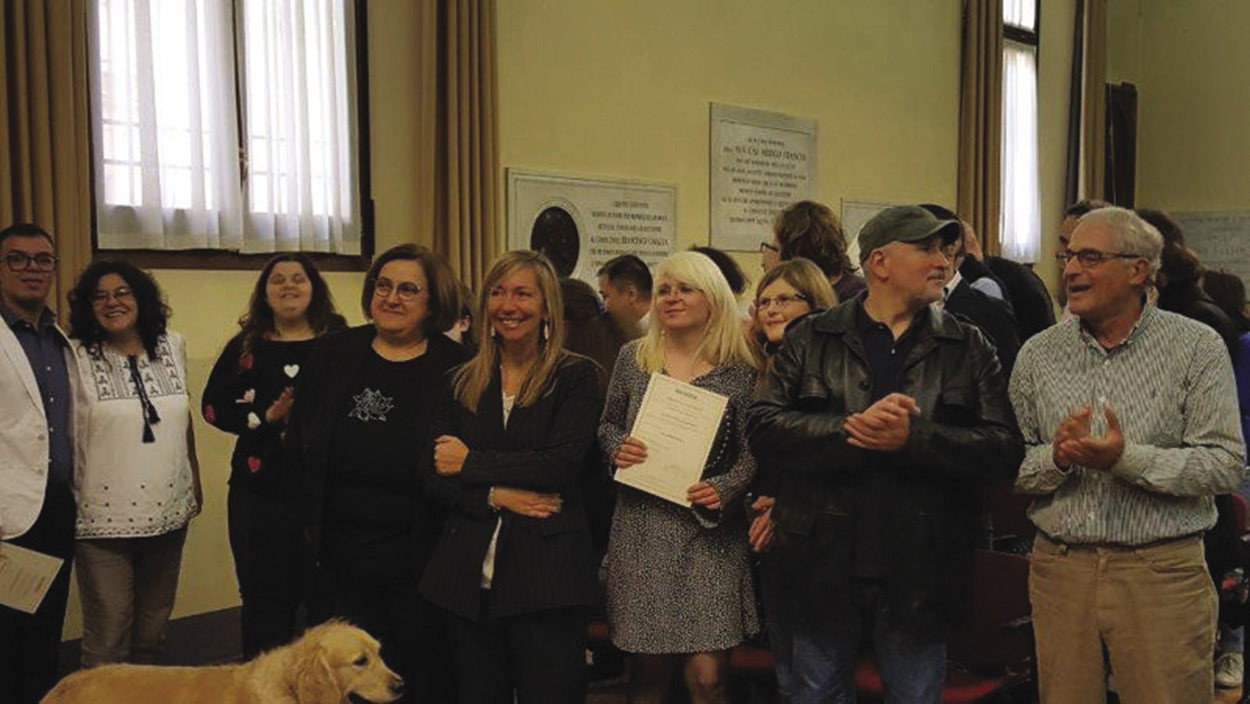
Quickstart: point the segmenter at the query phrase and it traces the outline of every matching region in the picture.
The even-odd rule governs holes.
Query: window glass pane
[[[1000,236],[1004,256],[1019,261],[1036,262],[1040,245],[1040,207],[1037,102],[1037,75],[1036,48],[1007,40],[1004,50],[1003,81],[1002,168],[1002,198],[1000,220]]]
[[[1003,0],[1003,18],[1005,24],[1027,30],[1036,33],[1036,0]]]

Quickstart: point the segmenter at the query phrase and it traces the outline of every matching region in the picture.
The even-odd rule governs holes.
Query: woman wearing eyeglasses
[[[448,371],[465,359],[461,346],[443,334],[457,321],[459,306],[456,280],[445,261],[427,249],[406,243],[378,255],[366,277],[360,305],[371,323],[322,338],[312,351],[297,383],[284,451],[284,494],[298,496],[303,539],[314,569],[309,616],[314,623],[336,617],[349,619],[382,641],[384,660],[429,701],[451,701],[450,665],[435,609],[417,594],[416,583],[437,538],[444,514],[422,491],[417,468],[432,420],[432,410]]]
[[[294,639],[299,601],[298,576],[298,534],[279,488],[282,441],[294,395],[294,386],[318,337],[345,328],[344,318],[337,313],[327,285],[311,260],[303,254],[287,253],[270,258],[255,283],[247,312],[239,321],[241,330],[226,346],[212,370],[200,404],[204,419],[216,428],[238,436],[232,457],[227,504],[230,543],[242,601],[241,618],[243,654],[246,659]]]
[[[756,382],[755,364],[744,338],[733,292],[713,261],[701,253],[680,251],[657,265],[650,328],[645,337],[625,345],[616,361],[599,430],[600,444],[619,476],[647,458],[646,442],[630,435],[653,372],[729,397],[728,404],[701,478],[687,489],[688,505],[679,505],[625,485],[617,486],[617,500],[607,554],[609,618],[613,643],[631,656],[628,702],[638,704],[663,701],[673,680],[683,675],[695,704],[725,702],[729,650],[758,629],[746,536],[747,526],[743,497],[755,473],[756,463],[745,443],[744,421]]]
[[[804,258],[795,258],[780,263],[768,270],[757,286],[753,317],[748,340],[764,377],[791,321],[815,311],[827,309],[836,304],[837,298],[827,278],[818,266]],[[776,667],[779,701],[789,702],[790,628],[781,609],[771,607],[786,584],[771,575],[764,557],[761,573],[766,625]],[[758,496],[751,506],[754,516],[748,533],[751,550],[764,554],[771,548],[774,534],[771,513],[781,478],[776,472],[770,472],[766,457],[760,464],[756,485]]]
[[[181,336],[166,329],[169,310],[155,281],[146,273],[123,261],[100,261],[86,268],[70,295],[71,340],[82,379],[77,403],[84,405],[86,421],[77,438],[77,575],[83,611],[82,666],[88,667],[117,662],[156,663],[164,649],[165,629],[174,602],[187,526],[203,505],[188,398],[185,347]]]

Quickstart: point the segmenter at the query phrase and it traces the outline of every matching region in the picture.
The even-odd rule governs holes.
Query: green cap
[[[924,240],[934,235],[941,235],[945,244],[953,244],[962,234],[962,227],[958,220],[944,220],[938,218],[927,210],[918,206],[894,206],[884,210],[865,223],[858,234],[859,254],[860,264],[864,263],[873,251],[893,242],[916,242]]]

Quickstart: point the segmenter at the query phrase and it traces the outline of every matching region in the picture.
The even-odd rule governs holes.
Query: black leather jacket
[[[916,399],[922,413],[912,419],[908,442],[898,452],[863,451],[847,443],[844,418],[870,406],[871,386],[865,348],[855,322],[861,297],[792,326],[749,413],[748,428],[752,450],[783,475],[773,515],[778,535],[767,565],[784,587],[780,599],[792,618],[823,625],[836,624],[848,609],[853,575],[856,511],[886,511],[886,588],[895,625],[922,633],[938,633],[965,613],[970,597],[972,551],[976,540],[984,484],[992,480],[1014,478],[1025,452],[995,352],[980,331],[946,313],[933,312],[921,329],[904,368],[901,391]],[[868,473],[886,473],[891,500],[884,506],[858,506],[858,488]]]

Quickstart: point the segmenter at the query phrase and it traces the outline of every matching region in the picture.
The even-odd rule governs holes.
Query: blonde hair
[[[518,389],[516,403],[518,407],[528,406],[544,395],[548,390],[554,372],[571,354],[562,349],[565,336],[562,298],[556,271],[546,255],[530,250],[514,250],[501,255],[494,263],[486,276],[482,286],[477,319],[483,323],[481,344],[475,356],[457,370],[452,381],[455,397],[469,410],[476,412],[481,396],[499,367],[501,359],[501,343],[491,332],[491,322],[487,316],[490,293],[504,279],[519,269],[525,269],[533,272],[544,303],[546,323],[540,329],[538,358]]]
[[[696,355],[715,366],[738,362],[755,366],[755,361],[746,343],[734,294],[720,270],[710,258],[697,252],[687,251],[674,254],[659,263],[655,271],[656,286],[652,298],[652,313],[657,313],[663,299],[658,294],[659,280],[669,278],[686,284],[702,292],[707,299],[712,310]],[[637,362],[647,372],[661,371],[665,363],[665,353],[663,341],[663,327],[656,314],[637,350]]]
[[[758,301],[764,290],[780,279],[789,284],[805,299],[812,311],[827,309],[832,307],[838,303],[837,296],[824,273],[816,264],[807,259],[799,257],[781,262],[764,274],[757,286],[754,301],[756,308],[749,325],[748,344],[760,368],[765,368],[769,357],[765,350],[767,340],[759,321]]]

